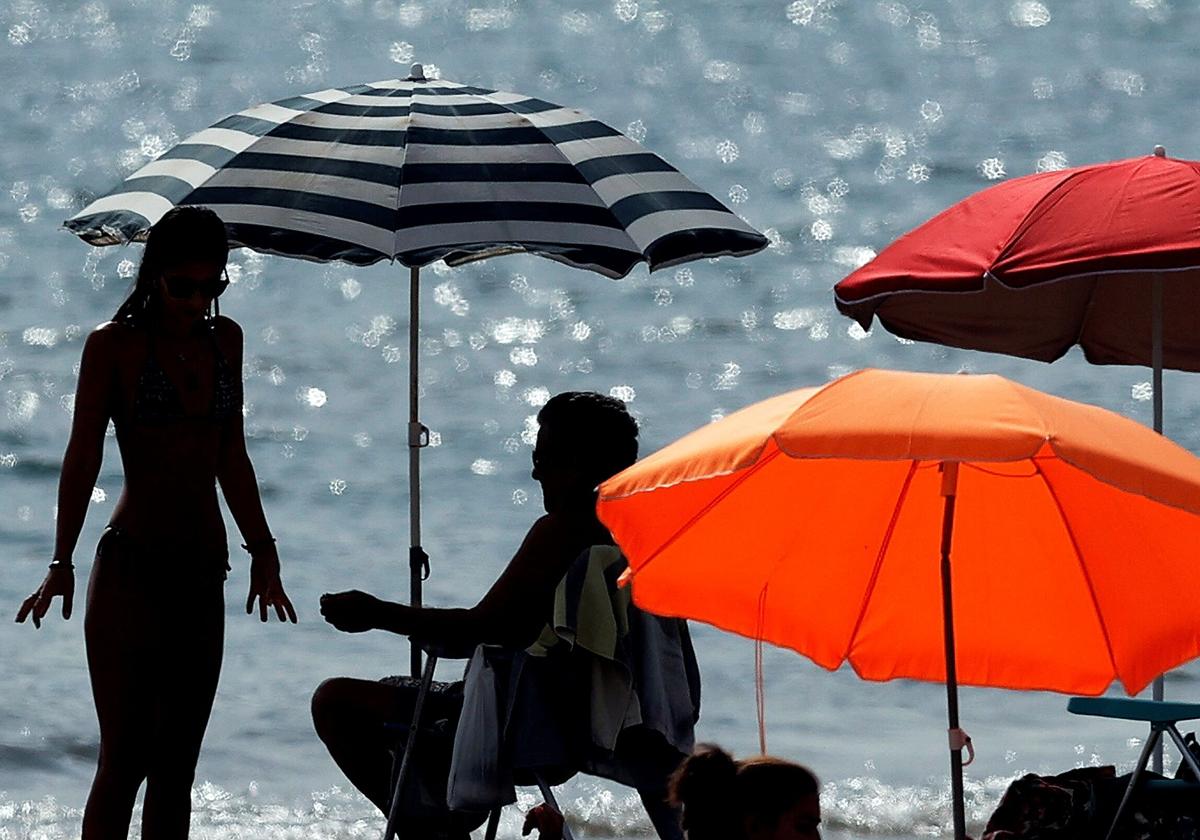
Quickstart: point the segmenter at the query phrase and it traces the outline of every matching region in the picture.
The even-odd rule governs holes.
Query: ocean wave
[[[191,837],[197,840],[239,840],[252,837],[270,837],[274,840],[344,840],[379,836],[381,816],[361,794],[338,787],[311,793],[308,799],[288,802],[260,798],[255,782],[236,792],[206,781],[194,787]],[[821,796],[827,836],[845,838],[878,837],[912,838],[949,836],[949,798],[947,782],[933,780],[923,786],[892,786],[873,778],[859,777],[824,784]],[[615,791],[601,782],[589,779],[572,781],[558,792],[569,822],[580,837],[625,840],[654,836],[636,793],[623,789]],[[0,840],[78,839],[81,808],[65,806],[54,797],[17,801],[0,791]],[[965,789],[968,823],[974,833],[983,824],[1011,779],[994,777],[983,780],[967,780]],[[498,838],[520,838],[523,814],[540,800],[535,794],[521,790],[516,805],[503,811]],[[140,831],[141,806],[135,808],[132,837]],[[482,828],[473,835],[477,840],[483,836]]]
[[[34,743],[10,743],[0,742],[0,767],[15,771],[63,771],[82,762],[89,765],[94,765],[100,744],[96,740],[66,736],[47,736]],[[0,815],[3,814],[3,800],[0,800]],[[9,840],[4,835],[0,833],[0,840]]]

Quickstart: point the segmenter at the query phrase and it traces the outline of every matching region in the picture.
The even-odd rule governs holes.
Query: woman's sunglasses
[[[229,284],[227,276],[200,280],[183,276],[163,275],[168,292],[172,297],[180,299],[187,299],[198,293],[204,298],[214,299],[219,297]]]

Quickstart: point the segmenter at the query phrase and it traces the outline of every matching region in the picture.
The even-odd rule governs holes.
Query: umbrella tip
[[[422,81],[426,80],[422,63],[415,63],[411,65],[409,81]]]
[[[1162,158],[1166,158],[1166,148],[1162,145],[1155,145],[1153,151],[1154,156]]]

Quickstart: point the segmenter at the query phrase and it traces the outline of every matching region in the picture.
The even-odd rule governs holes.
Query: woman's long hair
[[[224,223],[215,212],[205,206],[181,205],[171,209],[150,229],[133,288],[113,317],[114,321],[136,327],[148,327],[157,317],[160,304],[157,282],[164,270],[189,262],[209,262],[224,267],[228,258],[228,238]]]

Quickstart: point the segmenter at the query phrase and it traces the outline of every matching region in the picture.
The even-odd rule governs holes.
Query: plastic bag
[[[515,802],[516,798],[511,769],[506,759],[503,741],[505,694],[502,690],[504,682],[485,646],[479,645],[468,664],[464,679],[464,698],[462,712],[455,737],[447,790],[448,805],[455,810],[485,810]]]

